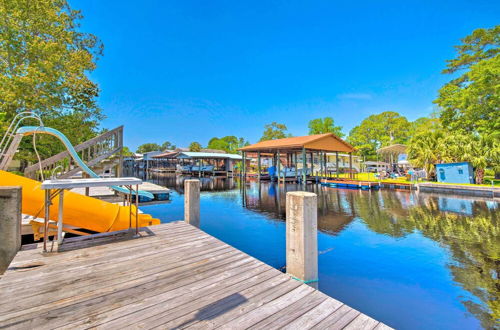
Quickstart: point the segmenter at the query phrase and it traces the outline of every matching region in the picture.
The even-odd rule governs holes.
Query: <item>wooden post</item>
[[[324,173],[323,168],[323,156],[324,152],[322,151],[320,151],[319,154],[320,170],[320,177],[323,177]]]
[[[124,161],[123,152],[123,147],[122,147],[119,154],[118,167],[117,165],[115,172],[116,170],[115,176],[118,177],[122,177],[123,175],[123,165]]]
[[[257,156],[258,160],[258,179],[260,182],[261,176],[261,154],[259,150]]]
[[[313,152],[310,152],[311,169],[311,176],[314,176],[314,159]]]
[[[298,174],[297,157],[297,153],[295,152],[294,151],[293,156],[294,157],[293,162],[295,170],[295,177],[297,183],[298,181]]]
[[[349,173],[350,179],[353,179],[352,166],[352,152],[350,152],[349,155],[349,167],[350,169],[349,168],[350,175]]]
[[[339,154],[337,150],[336,152],[336,175],[338,179],[339,177]]]
[[[8,266],[19,250],[21,246],[21,220],[22,187],[18,186],[2,186],[0,189],[0,275],[4,273]]]
[[[242,167],[241,171],[242,171],[243,184],[245,184],[246,178],[246,152],[243,152]]]
[[[305,147],[303,147],[302,150],[302,179],[303,183],[306,183],[306,169],[307,171],[306,164],[306,156]]]
[[[200,180],[186,180],[184,184],[184,206],[185,222],[189,224],[199,228],[200,224]]]
[[[90,196],[90,189],[89,187],[85,187],[85,196]],[[90,175],[88,173],[84,172],[82,174],[83,179],[84,178],[90,178]]]
[[[280,160],[280,152],[278,149],[277,154],[277,163],[276,167],[277,175],[277,180],[279,184],[280,181],[280,169],[281,165]]]
[[[328,175],[327,166],[327,155],[325,151],[324,154],[324,171],[325,179]]]
[[[290,192],[286,194],[286,272],[292,277],[317,288],[318,276],[318,258],[317,235],[317,195],[313,193],[300,191]]]

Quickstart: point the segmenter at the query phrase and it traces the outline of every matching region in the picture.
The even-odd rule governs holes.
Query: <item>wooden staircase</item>
[[[91,168],[101,165],[105,160],[107,165],[102,168],[117,167],[117,176],[121,176],[121,171],[122,157],[121,153],[123,146],[123,125],[116,128],[80,144],[74,147],[82,160]],[[64,151],[40,162],[27,167],[24,171],[24,175],[29,178],[41,180],[40,166],[46,178],[53,174],[58,178],[67,178],[73,176],[82,170],[74,161],[68,151]]]

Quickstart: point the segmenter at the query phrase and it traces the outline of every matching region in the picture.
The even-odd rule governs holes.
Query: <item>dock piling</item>
[[[287,274],[317,289],[318,277],[318,259],[317,236],[317,195],[313,193],[301,191],[287,193],[286,198],[286,266]]]
[[[200,227],[200,180],[186,180],[184,184],[185,185],[184,194],[184,204],[185,222],[198,228]]]
[[[19,186],[13,187],[5,186],[0,188],[0,274],[4,273],[19,250],[21,246],[21,212],[22,188]]]

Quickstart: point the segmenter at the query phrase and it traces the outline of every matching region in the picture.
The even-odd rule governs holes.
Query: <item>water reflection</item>
[[[286,191],[305,190],[315,192],[318,196],[318,230],[336,235],[355,219],[361,219],[371,231],[397,238],[402,238],[416,231],[449,249],[453,261],[447,265],[455,282],[473,295],[475,299],[464,297],[459,298],[468,311],[479,319],[483,328],[494,328],[500,318],[500,304],[499,300],[500,282],[498,277],[500,266],[500,229],[498,203],[487,199],[469,198],[461,196],[447,196],[413,192],[384,190],[367,192],[359,190],[335,189],[312,185],[303,186],[299,184],[285,185],[252,183],[244,192],[245,204],[248,209],[271,214],[282,222],[285,217],[285,201]]]
[[[265,259],[266,250],[283,248],[276,241],[283,240],[281,236],[263,237],[260,246],[254,244],[256,234],[248,238],[253,229],[265,234],[267,224],[256,221],[257,217],[249,217],[248,213],[264,216],[271,224],[284,223],[286,192],[306,189],[318,195],[318,227],[321,233],[319,242],[328,242],[322,248],[334,247],[334,251],[320,256],[320,289],[362,310],[395,326],[405,328],[431,327],[452,328],[474,327],[495,328],[500,317],[500,284],[498,276],[500,267],[500,234],[499,203],[493,199],[387,190],[368,191],[328,188],[318,185],[284,184],[249,182],[243,184],[237,179],[218,179],[202,178],[202,190],[214,213],[211,226],[212,233],[221,235],[220,239],[234,240],[232,244],[240,242],[242,248]],[[187,178],[168,175],[156,175],[148,180],[183,193],[183,181]],[[221,212],[228,214],[225,222],[217,215]],[[415,317],[411,306],[419,313],[418,321]],[[358,286],[364,295],[355,292]],[[372,295],[365,292],[371,290]]]
[[[142,178],[147,181],[172,189],[181,194],[184,194],[184,181],[190,179],[195,179],[200,181],[201,185],[201,191],[224,191],[231,190],[236,188],[236,181],[234,178],[220,177],[209,177],[187,176],[180,176],[169,173],[149,173],[141,170],[133,169],[123,173],[127,176],[130,175]]]

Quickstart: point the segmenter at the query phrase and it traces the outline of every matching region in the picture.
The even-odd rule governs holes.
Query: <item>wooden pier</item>
[[[127,230],[66,239],[59,248],[54,242],[53,252],[43,254],[39,245],[35,244],[23,247],[0,280],[0,327],[49,329],[58,328],[154,328],[209,328],[238,329],[249,328],[326,329],[388,329],[385,325],[228,245],[184,222],[174,222],[140,229],[140,237],[134,238]]]
[[[111,201],[123,200],[123,196],[118,197],[118,194],[112,189],[108,187],[94,187],[90,188],[75,188],[70,190],[80,194]],[[155,196],[154,201],[161,201],[168,200],[171,190],[165,187],[146,181],[139,185],[139,190],[141,190],[149,192]],[[140,198],[140,202],[150,202],[149,199]]]

